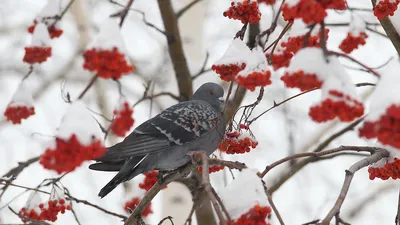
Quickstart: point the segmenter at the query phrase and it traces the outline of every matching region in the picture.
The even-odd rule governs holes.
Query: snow
[[[356,14],[353,14],[349,27],[349,32],[354,36],[360,36],[361,31],[362,32],[365,32],[366,27],[366,23],[365,22],[362,18],[362,17]]]
[[[237,38],[232,41],[230,45],[222,57],[222,58],[215,62],[215,65],[221,65],[226,64],[224,65],[235,64],[239,64],[245,62],[247,65],[248,61],[248,60],[251,56],[251,51],[247,46],[245,42],[240,40],[241,39]]]
[[[57,136],[62,139],[67,140],[71,137],[72,134],[76,134],[77,137],[81,144],[86,145],[90,145],[93,141],[92,137],[94,137],[98,140],[103,140],[104,135],[96,121],[85,107],[84,104],[78,101],[71,104],[71,105],[67,110],[62,120],[61,124],[59,128],[59,132]]]
[[[32,42],[31,46],[43,47],[44,46],[49,46],[50,40],[49,32],[48,31],[47,26],[43,23],[38,23],[35,28],[33,34],[32,38]]]
[[[286,71],[290,73],[296,72],[302,70],[306,73],[316,74],[317,78],[323,82],[322,89],[322,98],[324,99],[329,96],[331,98],[328,93],[331,90],[339,90],[344,94],[348,95],[357,101],[358,99],[355,88],[348,74],[339,60],[337,56],[328,56],[328,63],[321,48],[310,47],[301,49],[292,59],[288,68]],[[351,105],[353,103],[347,102]]]
[[[247,0],[233,0],[231,1],[237,4],[238,3],[243,3],[245,1],[249,1]],[[250,0],[250,2],[257,2],[257,0]]]
[[[39,210],[38,206],[42,203],[42,200],[40,196],[40,193],[36,191],[31,191],[25,206],[24,206],[27,211],[32,209]]]
[[[245,77],[252,73],[253,72],[263,72],[267,70],[268,70],[268,64],[262,48],[258,47],[254,48],[253,48],[247,60],[245,69],[239,72],[238,75],[239,76]]]
[[[258,170],[252,169],[243,169],[240,173],[229,185],[222,189],[217,192],[230,215],[233,220],[235,220],[255,206],[260,205],[261,207],[268,206],[267,196],[266,196],[262,182],[262,180],[257,175]]]
[[[119,51],[127,55],[127,52],[125,44],[116,18],[107,18],[101,25],[99,29],[100,29],[99,33],[97,35],[94,40],[90,43],[89,44],[86,49],[90,49],[94,48],[102,50],[110,50],[115,47],[117,47]]]
[[[286,4],[290,7],[293,7],[298,4],[301,0],[289,0],[285,1],[285,3]]]
[[[9,105],[10,106],[24,106],[29,107],[33,106],[33,100],[32,95],[29,89],[25,84],[24,81],[21,81],[21,82],[14,94]]]
[[[374,121],[379,119],[381,115],[385,114],[386,110],[390,105],[395,104],[400,105],[400,101],[398,97],[399,96],[400,80],[399,72],[400,70],[400,63],[399,59],[390,61],[388,65],[381,69],[378,70],[382,76],[378,82],[372,95],[370,100],[370,104],[369,113],[365,120],[370,121]]]
[[[62,0],[48,0],[47,4],[44,6],[40,13],[36,17],[38,21],[44,20],[49,24],[55,21],[55,19],[51,18],[50,20],[50,17],[53,17],[57,15],[60,15],[63,9],[62,6]]]

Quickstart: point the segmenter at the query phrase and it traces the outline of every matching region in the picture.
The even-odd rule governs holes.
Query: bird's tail
[[[125,162],[125,163],[115,177],[103,187],[100,191],[98,195],[102,198],[104,197],[117,187],[120,183],[124,182],[133,178],[143,172],[143,166],[138,166],[142,163],[143,163],[144,159],[146,159],[147,155],[143,157],[133,157]]]

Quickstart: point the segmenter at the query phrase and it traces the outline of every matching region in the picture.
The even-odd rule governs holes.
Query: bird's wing
[[[143,156],[167,150],[176,145],[182,145],[192,141],[206,133],[212,130],[217,126],[219,117],[219,112],[216,112],[207,102],[198,100],[191,100],[193,101],[182,102],[168,108],[161,113],[137,127],[135,130],[120,143],[111,147],[104,156],[97,160],[102,161],[107,161],[112,162],[125,160],[131,157]]]

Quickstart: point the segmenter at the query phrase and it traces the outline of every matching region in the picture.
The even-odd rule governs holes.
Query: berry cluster
[[[266,53],[266,58],[271,58],[270,62],[274,70],[277,70],[283,67],[288,67],[292,58],[294,54],[290,52],[282,51],[284,52],[276,53],[275,51],[275,53],[271,55],[268,53]]]
[[[134,210],[139,203],[140,203],[141,199],[137,197],[136,197],[131,200],[125,203],[124,208],[124,210],[128,213],[129,213]],[[154,212],[152,210],[151,207],[151,202],[150,202],[147,207],[143,210],[142,215],[144,217]]]
[[[220,143],[219,148],[222,151],[228,154],[242,154],[250,151],[250,147],[251,148],[255,149],[257,147],[258,143],[257,141],[249,136],[244,134],[237,131],[233,132],[227,132],[223,141]]]
[[[376,178],[379,178],[383,180],[386,180],[390,178],[395,179],[399,179],[400,177],[400,161],[399,159],[395,157],[393,160],[393,162],[388,162],[382,167],[370,167],[368,168],[369,176],[370,179],[373,180]]]
[[[343,40],[339,46],[340,49],[344,52],[348,54],[352,52],[353,50],[358,48],[361,45],[365,45],[366,43],[365,39],[369,36],[364,32],[360,32],[358,36],[353,35],[350,33],[348,33],[346,38]]]
[[[224,166],[220,165],[213,165],[209,167],[209,173],[212,173],[220,171],[224,169]],[[198,169],[199,172],[201,173],[203,170],[201,165]]]
[[[349,122],[363,115],[364,111],[363,104],[347,95],[346,95],[339,91],[335,90],[330,90],[327,98],[319,105],[314,106],[310,108],[309,115],[314,121],[319,122],[324,122],[335,119],[337,117],[344,122]]]
[[[61,211],[61,214],[65,214],[66,210],[71,210],[71,205],[66,203],[65,199],[61,199],[59,200],[50,200],[46,203],[44,204],[42,203],[38,205],[40,206],[30,209],[22,208],[19,213],[22,216],[21,219],[24,223],[28,221],[27,220],[23,218],[26,217],[35,220],[44,220],[51,221],[53,222],[57,220],[57,216]]]
[[[238,64],[232,64],[234,63],[227,65],[224,64],[220,65],[212,65],[212,70],[213,70],[218,74],[219,74],[221,79],[228,82],[233,81],[238,73],[246,67],[246,63],[242,62],[244,63]]]
[[[301,48],[306,47],[320,47],[320,31],[315,35],[311,35],[307,38],[305,34],[303,35],[293,36],[289,37],[286,41],[282,41],[281,44],[280,44],[283,50],[279,52],[275,53],[271,56],[271,65],[273,66],[274,70],[278,70],[280,68],[284,67],[288,67],[292,58]],[[327,40],[329,33],[329,29],[325,29],[325,37]],[[271,55],[267,52],[266,56],[267,58]]]
[[[44,168],[49,169],[55,170],[59,174],[63,172],[69,172],[73,171],[76,167],[80,166],[83,162],[88,160],[92,160],[101,156],[106,152],[106,148],[103,145],[101,141],[93,138],[91,144],[87,145],[84,145],[80,143],[76,135],[72,134],[68,141],[57,137],[55,141],[56,143],[55,149],[48,148],[42,155],[40,159],[40,164],[42,164]]]
[[[111,125],[111,130],[115,135],[120,137],[124,137],[126,133],[130,130],[134,123],[134,119],[132,117],[133,109],[130,108],[128,103],[124,101],[121,108],[119,109],[114,110],[114,113],[115,117],[112,124]]]
[[[400,105],[396,105],[392,104],[391,106],[387,108],[385,114],[380,116],[379,120],[373,121],[366,121],[363,125],[359,130],[360,137],[364,137],[369,139],[372,138],[377,138],[379,142],[383,144],[392,146],[396,148],[400,149]]]
[[[256,205],[247,212],[242,215],[237,219],[233,222],[233,225],[271,225],[266,220],[268,216],[271,212],[271,208],[267,206],[263,207],[259,206],[261,205]]]
[[[271,5],[275,4],[276,0],[258,0],[258,3],[265,3],[267,5]]]
[[[318,1],[324,8],[328,9],[343,10],[344,10],[348,7],[347,6],[346,0],[320,0]]]
[[[119,52],[118,48],[114,47],[111,51],[109,50],[102,50],[94,48],[85,51],[83,55],[84,61],[83,68],[87,70],[97,72],[98,76],[107,79],[111,78],[114,79],[119,79],[124,74],[130,73],[134,70],[134,66],[128,64],[125,58],[124,54]]]
[[[258,72],[258,71],[251,72],[251,73],[244,76],[240,74],[238,75],[236,79],[238,84],[251,91],[254,91],[256,87],[263,87],[272,83],[270,79],[271,77],[271,72],[268,70]]]
[[[286,3],[284,4],[282,8],[282,12],[283,16],[286,21],[293,20],[297,18],[301,18],[306,24],[316,24],[322,22],[327,15],[327,13],[325,9],[322,4],[319,3],[319,1],[311,0],[299,0],[297,4],[293,5]]]
[[[63,32],[63,30],[59,29],[54,25],[47,25],[47,28],[51,39],[56,38],[61,36]],[[33,33],[37,24],[38,24],[37,20],[34,20],[34,24],[28,27],[28,29],[27,29],[29,33]]]
[[[8,121],[10,121],[14,124],[20,124],[22,120],[22,119],[26,119],[31,116],[35,114],[35,111],[33,106],[19,105],[13,105],[12,102],[7,106],[5,113],[4,111],[4,116],[6,117]]]
[[[259,22],[261,18],[261,14],[259,10],[257,1],[255,0],[243,0],[242,2],[236,1],[231,2],[231,7],[226,11],[223,14],[224,17],[228,17],[229,19],[240,20],[243,24],[250,23],[257,23]]]
[[[50,47],[44,47],[34,46],[32,47],[25,47],[25,54],[23,60],[23,62],[25,62],[29,64],[40,63],[45,62],[52,54],[52,48]]]
[[[379,0],[381,1],[377,1],[377,3],[373,9],[374,13],[375,16],[380,20],[381,20],[389,16],[393,16],[398,7],[400,0]]]
[[[306,91],[315,88],[319,88],[321,87],[323,82],[319,80],[316,74],[306,73],[302,70],[294,72],[293,73],[285,72],[284,76],[281,77],[281,80],[285,83],[286,87],[291,88],[298,88],[302,91]]]
[[[143,173],[145,177],[145,178],[142,183],[139,184],[139,188],[143,189],[147,191],[151,189],[154,185],[155,184],[156,184],[158,180],[158,176],[159,172],[155,170],[152,171]],[[167,186],[165,186],[161,189],[163,189],[167,188]]]

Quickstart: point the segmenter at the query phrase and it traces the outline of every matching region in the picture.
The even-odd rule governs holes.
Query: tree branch
[[[175,75],[177,80],[180,98],[181,101],[190,99],[193,93],[192,82],[192,78],[188,67],[183,48],[178,25],[177,17],[174,12],[172,5],[171,0],[158,0],[158,3],[165,29],[165,32],[170,35],[167,36],[169,53],[175,71]]]
[[[288,171],[284,172],[278,176],[279,180],[269,187],[269,190],[271,194],[281,187],[285,182],[298,172],[309,163],[313,162],[313,158],[308,158],[294,164]],[[363,118],[360,118],[337,132],[333,134],[315,148],[313,152],[319,152],[323,150],[325,148],[334,140],[344,134],[352,130],[362,121],[363,121]]]
[[[380,22],[387,35],[391,41],[397,52],[400,57],[400,34],[398,33],[388,17],[384,18],[385,19],[380,20]],[[373,6],[375,7],[376,3],[376,0],[371,0]]]
[[[363,168],[369,165],[389,156],[389,152],[387,150],[379,148],[376,148],[373,154],[354,164],[347,170],[346,171],[345,180],[344,180],[342,188],[336,202],[330,211],[327,215],[322,221],[322,222],[317,224],[325,225],[329,225],[329,224],[333,217],[334,217],[339,214],[342,205],[347,195],[350,185],[355,173],[362,168]],[[372,148],[370,147],[368,148],[363,148],[366,150]]]

